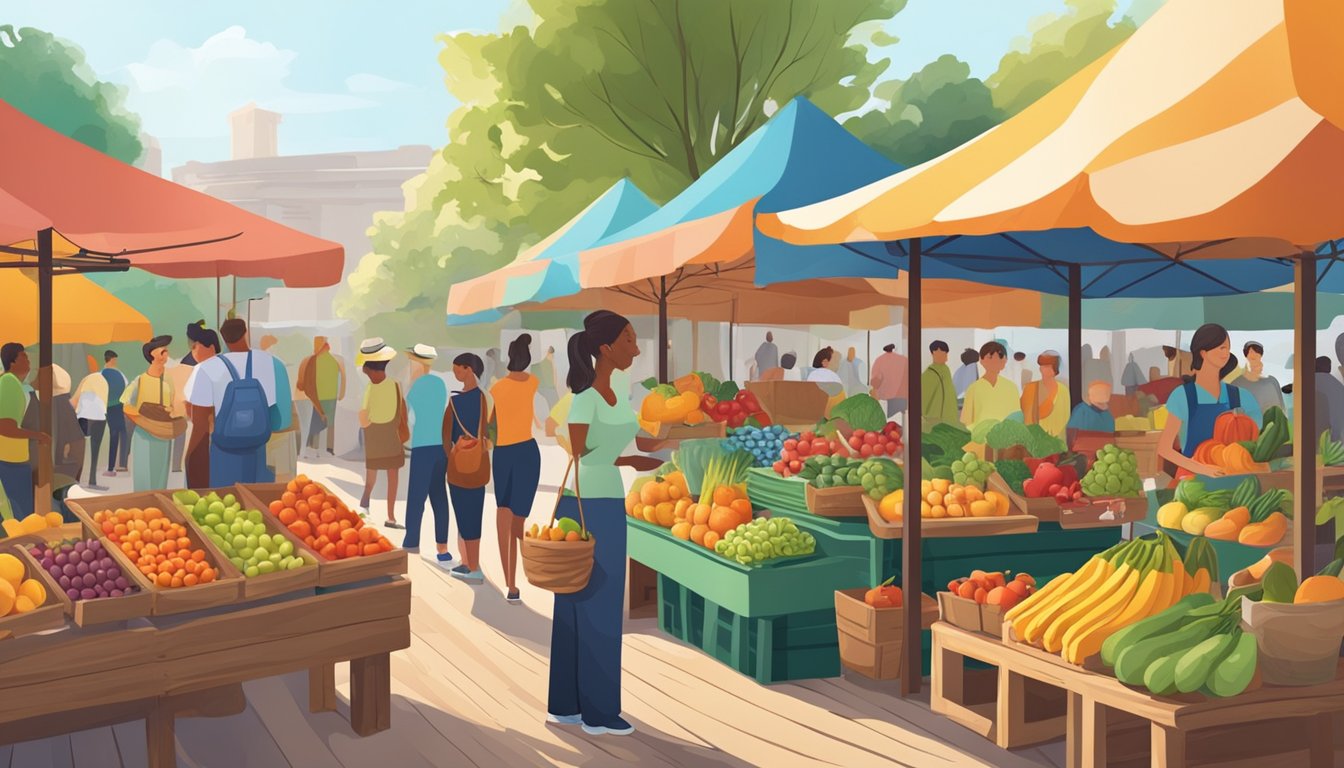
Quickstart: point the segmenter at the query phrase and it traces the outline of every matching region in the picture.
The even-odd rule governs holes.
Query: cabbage
[[[971,431],[970,442],[978,444],[986,444],[988,434],[999,422],[993,419],[985,419],[974,425]]]
[[[887,422],[886,412],[881,405],[872,397],[866,394],[857,394],[848,397],[833,408],[830,415],[831,419],[842,419],[854,429],[861,429],[868,432],[877,432],[882,430]]]
[[[1032,458],[1044,458],[1062,453],[1068,449],[1064,441],[1048,433],[1037,424],[1026,426],[1027,432],[1027,439],[1023,444]]]
[[[1011,419],[999,422],[991,427],[987,432],[983,442],[994,450],[1003,450],[1019,446],[1025,446],[1031,438],[1027,428],[1023,423]]]

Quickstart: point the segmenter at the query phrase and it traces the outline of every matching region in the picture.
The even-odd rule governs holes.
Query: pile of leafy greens
[[[857,394],[848,397],[833,408],[830,414],[831,419],[842,419],[853,428],[871,432],[881,431],[887,423],[886,412],[874,398],[867,394]]]

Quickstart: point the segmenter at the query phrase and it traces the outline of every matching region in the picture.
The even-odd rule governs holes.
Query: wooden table
[[[1222,699],[1199,696],[1161,697],[1124,685],[1111,676],[1066,664],[1062,659],[1039,650],[938,622],[933,628],[932,708],[972,727],[977,722],[988,725],[989,737],[1003,742],[1014,729],[1022,730],[1020,703],[1025,679],[1066,690],[1068,699],[1064,723],[1069,767],[1098,768],[1108,765],[1107,735],[1121,717],[1130,716],[1148,724],[1152,767],[1167,768],[1187,765],[1187,756],[1203,765],[1212,760],[1242,759],[1269,754],[1287,762],[1263,763],[1330,768],[1334,759],[1333,714],[1344,711],[1344,661],[1334,682],[1312,687],[1265,686],[1231,698]],[[962,660],[967,656],[999,667],[995,705],[967,707],[950,699],[949,690],[961,682]],[[1199,742],[1216,746],[1206,754],[1193,746],[1194,740],[1217,729],[1216,738]],[[1056,723],[1037,723],[1031,736],[1038,742]],[[980,720],[964,722],[967,712]],[[1293,759],[1287,756],[1294,752],[1306,752]]]
[[[0,744],[13,743],[145,718],[150,767],[175,766],[174,718],[178,716],[222,716],[240,713],[245,706],[241,686],[245,681],[308,669],[312,711],[335,710],[334,665],[347,659],[351,664],[351,726],[359,736],[390,728],[390,652],[410,647],[410,580],[397,577],[328,590],[324,594],[300,593],[205,611],[81,629],[72,624],[59,631],[0,642]]]

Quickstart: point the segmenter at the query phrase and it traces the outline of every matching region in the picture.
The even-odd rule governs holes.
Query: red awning
[[[49,129],[0,100],[0,244],[30,244],[40,229],[53,228],[57,255],[79,251],[126,256],[135,267],[170,278],[195,278],[227,276],[277,278],[294,287],[319,287],[340,282],[345,257],[342,245],[303,233],[204,194],[134,168]]]

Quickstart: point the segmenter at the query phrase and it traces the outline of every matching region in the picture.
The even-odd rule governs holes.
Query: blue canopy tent
[[[449,293],[447,319],[448,325],[464,325],[498,321],[515,305],[544,301],[578,292],[578,252],[656,211],[658,207],[629,179],[622,179],[597,198],[581,212],[542,241],[506,266],[480,277],[454,285]]]
[[[777,193],[787,198],[807,189],[815,196],[834,194],[871,182],[897,171],[898,167],[864,144],[807,100],[797,97],[665,205],[578,253],[578,286],[584,289],[612,289],[657,306],[660,320],[659,350],[667,350],[667,308],[681,294],[720,283],[725,274],[749,272],[761,261],[823,262],[860,251],[877,266],[872,277],[896,278],[896,264],[883,244],[798,246],[758,236],[753,224],[755,204],[763,197]],[[660,358],[660,375],[666,375],[666,352]],[[782,280],[800,280],[809,276],[802,270],[798,276]]]

